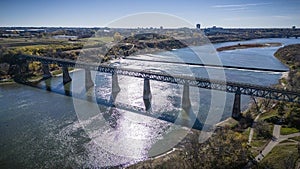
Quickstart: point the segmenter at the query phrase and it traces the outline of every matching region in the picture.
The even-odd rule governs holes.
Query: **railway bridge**
[[[232,118],[239,119],[241,116],[241,95],[245,95],[283,101],[300,103],[300,93],[276,88],[257,85],[233,82],[214,80],[211,79],[194,77],[182,75],[170,75],[160,72],[155,72],[148,70],[140,70],[110,66],[106,64],[88,63],[78,61],[61,59],[29,55],[20,55],[21,58],[30,61],[37,61],[43,64],[44,78],[52,77],[48,66],[50,64],[56,64],[62,68],[63,72],[63,83],[66,84],[72,80],[68,71],[68,67],[73,67],[80,68],[85,70],[85,86],[87,89],[95,85],[91,77],[91,71],[96,71],[112,74],[112,95],[114,99],[120,90],[118,82],[118,75],[124,75],[144,79],[144,84],[143,97],[145,104],[145,109],[148,110],[151,106],[151,97],[152,99],[150,84],[151,80],[184,85],[183,86],[182,101],[182,109],[188,112],[191,108],[191,104],[189,96],[189,88],[190,86],[233,93],[234,93],[234,100],[232,114]]]

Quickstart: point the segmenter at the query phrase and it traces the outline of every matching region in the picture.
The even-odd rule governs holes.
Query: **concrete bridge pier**
[[[241,107],[240,109],[241,103],[241,94],[239,93],[235,93],[234,102],[232,112],[232,118],[238,120],[241,118]]]
[[[46,88],[47,91],[51,91],[51,80],[45,80],[45,84]]]
[[[190,116],[190,114],[191,116],[193,112],[192,111],[191,103],[189,95],[189,86],[188,84],[184,84],[183,88],[182,101],[182,107],[183,111],[181,115],[182,118],[186,120],[190,120],[191,119]]]
[[[42,67],[43,75],[43,79],[47,79],[53,76],[52,75],[51,73],[50,73],[48,64],[44,64],[43,62]]]
[[[191,108],[191,103],[189,95],[189,86],[188,84],[184,84],[183,88],[182,103],[182,109],[186,112],[190,112]]]
[[[94,86],[94,82],[92,81],[91,72],[90,70],[86,69],[85,70],[85,86],[86,90],[87,90]]]
[[[111,94],[112,103],[114,104],[116,100],[116,98],[121,89],[120,88],[118,82],[118,77],[116,72],[115,71],[112,75],[112,96]]]
[[[150,110],[151,108],[151,103],[152,97],[150,85],[150,80],[146,78],[144,80],[143,98],[144,102],[146,111]]]
[[[72,82],[72,80],[69,74],[68,67],[64,66],[62,67],[63,75],[63,84],[69,83],[71,80]]]
[[[195,114],[192,108],[192,106],[190,98],[189,86],[188,84],[184,84],[183,88],[182,101],[182,110],[180,114],[181,119],[181,124],[192,128],[193,127],[195,123],[199,123],[199,121],[197,115],[198,114]]]

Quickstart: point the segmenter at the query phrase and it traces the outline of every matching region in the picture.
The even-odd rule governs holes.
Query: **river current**
[[[130,107],[107,106],[112,99],[111,92],[111,75],[92,71],[92,76],[96,86],[88,91],[83,92],[84,71],[76,71],[70,74],[73,78],[72,83],[62,86],[62,77],[55,77],[41,82],[35,87],[26,86],[21,84],[4,84],[0,86],[0,168],[83,168],[87,167],[91,168],[127,165],[159,154],[169,150],[183,138],[193,124],[177,125],[164,120],[165,116],[175,117],[175,121],[180,124],[185,117],[181,113],[182,85],[164,83],[151,80],[152,108],[148,114],[139,113],[138,109],[144,109],[143,92],[143,79],[123,76],[119,76],[119,85],[121,90],[117,94],[116,102]],[[269,72],[230,69],[222,70],[211,67],[206,68],[182,64],[172,64],[157,62],[148,62],[149,60],[162,61],[173,61],[195,63],[217,63],[207,58],[205,53],[201,54],[201,47],[196,46],[155,54],[134,56],[113,62],[116,66],[164,72],[171,74],[188,74],[197,77],[201,77],[268,86],[277,83],[282,74]],[[281,47],[270,47],[268,48],[254,48],[225,51],[216,53],[218,64],[224,65],[289,70],[272,55]],[[233,99],[233,95],[220,92],[213,93],[209,90],[190,87],[190,96],[194,114],[198,117],[199,123],[207,123],[208,114],[212,112],[223,112],[212,116],[219,116],[215,120],[220,121],[228,118],[231,114]],[[260,39],[238,42],[230,42],[214,44],[215,48],[223,46],[234,45],[238,43],[262,43],[279,42],[285,45],[300,43],[300,39],[291,39]],[[250,97],[242,96],[242,107],[244,111],[249,104]],[[213,99],[217,96],[221,96],[225,99]],[[194,56],[195,50],[200,56]],[[148,60],[146,61],[138,61],[133,59]]]

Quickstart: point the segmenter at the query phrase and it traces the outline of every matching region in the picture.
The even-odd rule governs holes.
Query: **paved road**
[[[281,141],[282,139],[282,141],[293,137],[300,136],[300,133],[296,133],[292,134],[286,135],[281,135],[279,139]]]
[[[253,137],[254,132],[254,128],[255,124],[258,120],[261,114],[262,113],[259,113],[254,120],[254,121],[250,129],[250,131],[248,139],[248,145],[250,145]]]
[[[280,133],[281,125],[274,125],[273,132],[273,138],[274,136],[276,140],[280,137]]]
[[[280,131],[281,127],[280,125],[274,125],[273,133],[273,137],[272,139],[265,148],[262,152],[262,153],[255,157],[255,160],[256,158],[257,162],[260,162],[264,157],[265,156],[278,144],[283,141],[293,137],[300,136],[300,133],[296,133],[287,135],[280,135]]]
[[[279,136],[280,138],[280,132],[281,126],[279,125],[274,125],[273,132],[273,137],[272,139],[260,154],[255,157],[255,159],[258,163],[259,162],[274,148],[280,141]]]

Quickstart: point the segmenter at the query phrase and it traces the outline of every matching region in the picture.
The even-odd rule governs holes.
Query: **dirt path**
[[[254,120],[254,121],[250,129],[250,131],[248,139],[248,145],[250,145],[253,137],[254,132],[254,128],[255,124],[258,120],[261,114],[262,113],[259,113]]]

